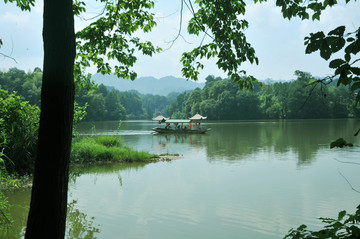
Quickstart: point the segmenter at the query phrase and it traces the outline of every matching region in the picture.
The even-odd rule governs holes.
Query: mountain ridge
[[[202,82],[187,81],[187,80],[183,78],[179,78],[172,76],[166,76],[159,79],[151,76],[141,77],[138,78],[133,81],[119,78],[114,75],[102,75],[98,73],[93,75],[91,79],[95,81],[98,84],[103,84],[106,86],[110,86],[120,91],[124,91],[135,90],[142,94],[164,95],[165,96],[172,92],[176,92],[180,93],[186,91],[193,90],[196,88],[202,88],[206,85]]]

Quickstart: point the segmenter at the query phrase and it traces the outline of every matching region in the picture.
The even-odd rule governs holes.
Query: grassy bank
[[[89,137],[83,138],[76,142],[72,145],[71,162],[76,163],[106,162],[151,162],[156,161],[159,157],[158,155],[150,154],[146,152],[134,150],[127,146],[124,146],[118,136],[111,136],[106,135],[102,136]]]

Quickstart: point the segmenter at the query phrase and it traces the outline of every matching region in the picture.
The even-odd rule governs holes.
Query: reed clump
[[[74,163],[81,163],[104,162],[152,162],[158,160],[159,156],[154,154],[150,154],[146,152],[134,150],[127,146],[123,145],[121,139],[117,136],[111,136],[105,135],[103,136],[87,137],[83,138],[76,142],[72,146],[71,161]]]

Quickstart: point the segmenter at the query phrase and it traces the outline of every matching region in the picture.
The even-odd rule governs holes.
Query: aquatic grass
[[[93,137],[92,139],[94,139],[96,143],[109,147],[120,146],[122,146],[122,141],[119,137],[113,136],[102,135],[102,136]]]
[[[146,152],[134,150],[127,146],[123,145],[119,137],[115,136],[97,136],[95,137],[89,137],[83,138],[73,144],[72,147],[71,161],[76,163],[95,162],[150,162],[154,161],[159,157],[158,155],[150,154]]]

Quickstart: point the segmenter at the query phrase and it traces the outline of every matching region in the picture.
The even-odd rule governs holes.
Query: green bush
[[[22,101],[16,93],[8,94],[8,92],[0,89],[0,150],[6,157],[4,160],[6,170],[10,173],[17,173],[21,175],[32,173],[33,169],[38,135],[39,119],[39,115],[40,111],[38,107],[31,105],[26,101]]]
[[[135,151],[128,147],[123,145],[119,137],[113,136],[98,136],[94,137],[89,137],[83,138],[77,142],[72,144],[72,148],[71,161],[76,163],[89,162],[107,161],[120,162],[148,162],[152,161],[159,156],[143,152]]]

